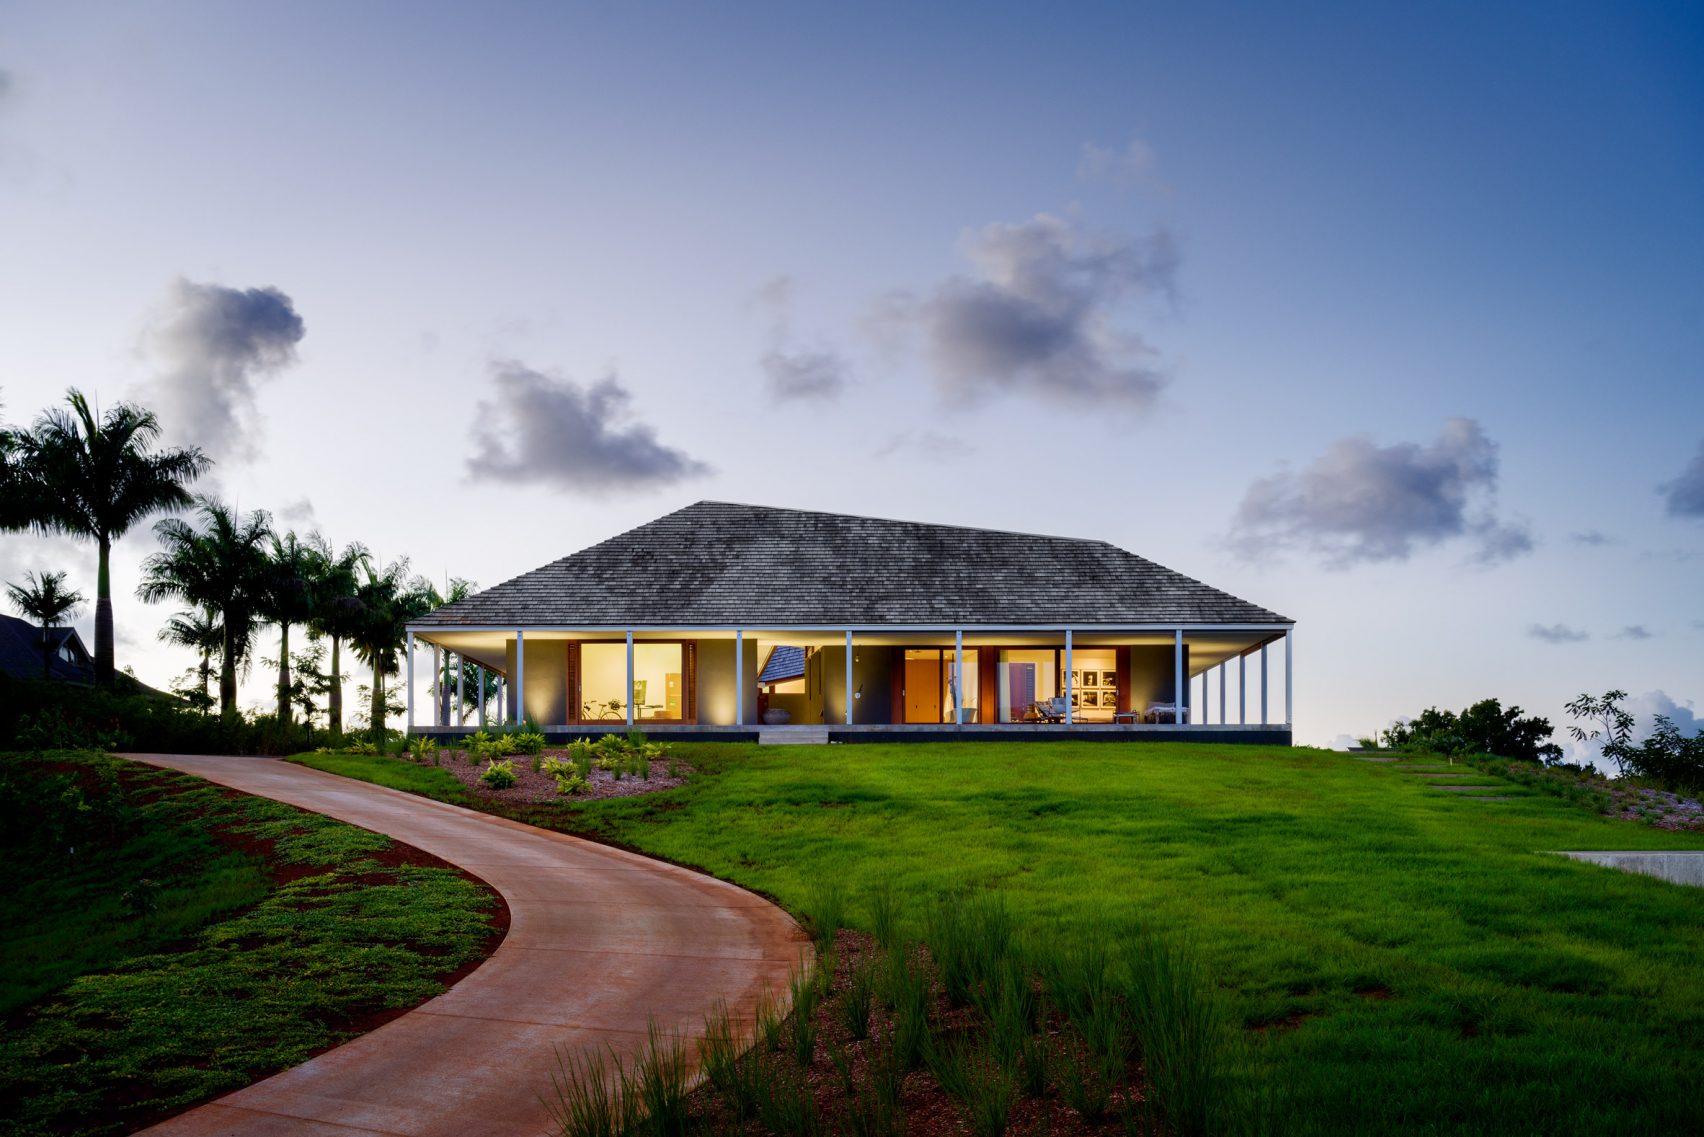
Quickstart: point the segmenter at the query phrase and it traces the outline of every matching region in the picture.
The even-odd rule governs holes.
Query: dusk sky
[[[201,488],[425,572],[490,585],[702,498],[1101,538],[1297,619],[1297,741],[1328,744],[1419,711],[1496,695],[1563,723],[1569,697],[1619,686],[1693,730],[1704,684],[1704,7],[1695,4],[679,5],[0,3],[0,414],[26,424],[70,387],[155,408],[171,436],[219,459]],[[133,599],[152,536],[144,525],[116,547],[117,663],[164,687],[191,662],[153,639],[171,610]],[[61,567],[93,598],[94,547],[12,533],[0,539],[0,580]],[[265,702],[266,670],[255,668],[244,702]]]

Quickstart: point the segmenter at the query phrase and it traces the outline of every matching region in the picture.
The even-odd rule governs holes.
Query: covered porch
[[[754,739],[760,731],[827,730],[830,740],[906,740],[935,738],[1184,737],[1223,741],[1288,741],[1293,713],[1293,624],[1046,628],[1030,627],[776,627],[522,628],[434,626],[409,630],[407,661],[408,731],[446,737],[495,724],[532,723],[554,740],[636,727],[660,735]]]

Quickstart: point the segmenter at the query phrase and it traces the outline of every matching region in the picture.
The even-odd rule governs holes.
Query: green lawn
[[[411,865],[384,836],[264,799],[237,795],[192,777],[94,754],[0,755],[0,838],[10,868],[0,892],[0,1007],[0,1135],[127,1133],[146,1120],[295,1064],[349,1035],[351,1025],[382,1009],[412,1006],[443,990],[439,977],[489,951],[493,902],[489,892],[450,869]]]
[[[1388,768],[1324,751],[1180,744],[1020,744],[795,747],[679,746],[704,773],[686,788],[663,795],[530,810],[528,820],[597,834],[760,890],[801,912],[824,881],[844,882],[859,921],[859,899],[887,882],[915,902],[960,888],[1000,890],[1023,921],[1067,938],[1092,935],[1097,918],[1120,930],[1142,925],[1192,939],[1227,991],[1267,1085],[1289,1102],[1283,1130],[1298,1133],[1655,1133],[1700,1131],[1699,1078],[1704,1072],[1704,892],[1568,861],[1548,849],[1704,848],[1704,839],[1599,818],[1568,802],[1508,786],[1516,802],[1462,801]],[[1499,781],[1467,770],[1462,782]],[[407,779],[441,774],[415,767]]]

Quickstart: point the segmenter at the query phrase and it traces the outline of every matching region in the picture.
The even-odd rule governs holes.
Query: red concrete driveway
[[[451,989],[402,1017],[309,1061],[144,1131],[174,1137],[367,1134],[449,1137],[544,1134],[550,1126],[545,1104],[559,1049],[611,1048],[625,1057],[638,1054],[652,1020],[665,1031],[696,1037],[717,1002],[748,1021],[761,993],[784,994],[787,976],[810,950],[807,937],[785,912],[749,892],[697,873],[590,842],[272,759],[132,754],[136,760],[196,775],[241,791],[275,799],[388,835],[466,869],[500,892],[511,909],[511,929],[492,957]]]

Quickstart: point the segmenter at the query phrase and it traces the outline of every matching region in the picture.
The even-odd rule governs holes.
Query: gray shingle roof
[[[22,679],[42,679],[42,629],[30,622],[0,613],[0,672]],[[87,662],[88,654],[74,628],[61,626],[50,630],[49,638],[53,651],[50,661],[51,678],[79,683],[93,683],[93,667]],[[59,657],[58,648],[68,640],[74,641],[73,653],[83,662],[71,663]]]
[[[778,645],[771,649],[769,656],[760,672],[757,680],[760,685],[796,679],[804,676],[806,672],[806,656],[804,648],[796,646]]]
[[[510,626],[651,627],[710,625],[755,627],[916,625],[982,627],[1150,624],[1287,624],[1284,617],[1103,542],[716,502],[700,502],[433,612],[414,626]]]

